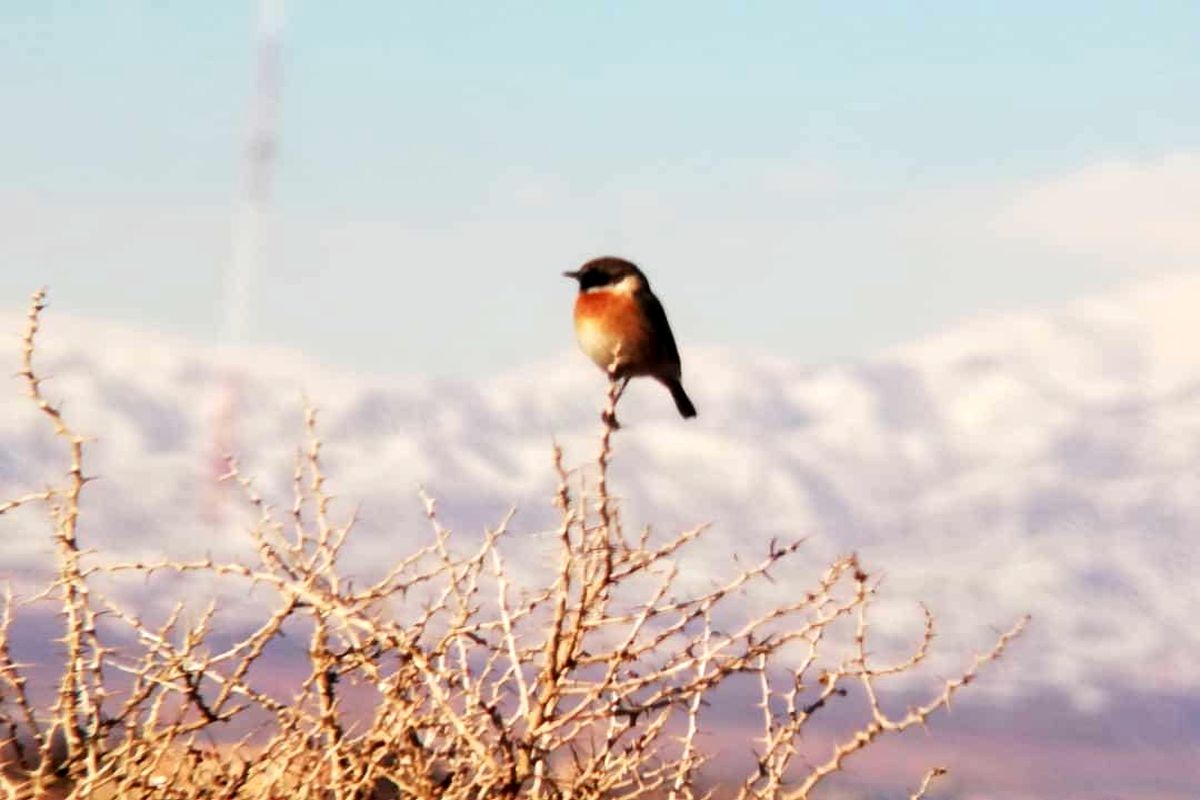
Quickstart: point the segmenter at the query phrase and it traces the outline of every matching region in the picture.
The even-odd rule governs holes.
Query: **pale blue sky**
[[[333,3],[307,0],[288,4],[282,122],[270,260],[255,284],[251,340],[303,348],[324,359],[375,371],[480,375],[568,348],[571,288],[557,273],[589,256],[612,251],[640,261],[661,294],[683,344],[728,344],[816,361],[864,354],[981,311],[1050,303],[1127,278],[1191,264],[1171,247],[1126,250],[1080,240],[1078,219],[1066,245],[1051,229],[1075,207],[1072,177],[1115,163],[1161,175],[1165,157],[1200,152],[1200,3],[1123,3]],[[216,340],[253,61],[254,3],[6,1],[0,8],[0,221],[0,308],[19,308],[31,287],[48,283],[59,310],[174,330],[201,340]],[[1138,210],[1156,197],[1154,176],[1112,196]],[[1063,185],[1057,205],[1021,206],[1032,192]]]

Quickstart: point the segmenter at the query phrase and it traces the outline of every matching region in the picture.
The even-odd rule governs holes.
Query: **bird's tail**
[[[678,410],[682,417],[687,418],[697,417],[697,411],[683,388],[681,382],[677,379],[673,378],[671,379],[660,379],[670,392]]]

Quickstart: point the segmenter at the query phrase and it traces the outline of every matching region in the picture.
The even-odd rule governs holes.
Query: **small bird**
[[[651,290],[646,275],[634,264],[618,257],[601,257],[589,261],[576,270],[564,272],[564,276],[578,281],[579,290],[574,309],[574,321],[577,337],[583,351],[603,370],[621,383],[621,392],[631,378],[642,376],[653,377],[668,388],[681,416],[687,418],[696,417],[697,411],[682,386],[680,357],[663,307]]]

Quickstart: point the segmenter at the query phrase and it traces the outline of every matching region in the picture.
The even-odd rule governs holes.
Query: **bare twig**
[[[555,446],[556,562],[539,578],[522,581],[510,566],[526,544],[509,533],[513,512],[467,546],[442,526],[433,499],[422,496],[431,530],[427,543],[399,556],[379,580],[358,586],[339,571],[339,557],[353,533],[354,515],[339,517],[327,483],[315,410],[305,413],[305,445],[297,455],[289,507],[274,509],[232,459],[228,477],[255,518],[246,531],[257,557],[248,563],[176,559],[107,563],[86,555],[77,542],[85,441],[44,396],[33,362],[44,293],[34,295],[22,348],[22,377],[31,399],[67,446],[65,483],[0,503],[0,515],[23,506],[42,507],[53,522],[58,574],[46,589],[20,602],[7,593],[0,623],[0,759],[0,796],[27,800],[67,793],[72,797],[171,798],[414,798],[418,800],[708,798],[718,789],[703,790],[709,705],[720,687],[745,674],[759,685],[757,756],[753,771],[726,789],[740,798],[803,798],[881,736],[925,723],[1022,632],[1024,619],[922,705],[893,717],[880,704],[880,679],[910,672],[927,658],[935,635],[932,612],[910,657],[880,666],[870,660],[868,613],[878,588],[852,554],[838,559],[785,602],[751,613],[740,597],[757,589],[801,549],[802,541],[770,542],[757,560],[735,561],[706,588],[682,583],[680,560],[704,538],[704,525],[659,538],[646,527],[629,536],[609,483],[617,410],[626,382],[613,362],[594,468],[570,470]],[[100,594],[96,580],[162,579],[163,573],[256,586],[270,597],[255,627],[218,646],[216,604],[192,614],[182,601],[156,622]],[[64,661],[47,708],[28,687],[32,671],[13,659],[9,645],[14,614],[27,602],[57,601],[63,626]],[[867,696],[866,719],[823,760],[802,767],[802,731],[851,686]],[[275,666],[284,635],[307,637],[302,665],[289,665],[290,683]],[[122,648],[104,646],[96,629],[102,612],[108,624],[129,633]],[[923,798],[941,768],[929,772],[913,798]],[[241,743],[229,739],[233,729],[252,732]]]
[[[935,767],[930,769],[926,772],[920,785],[916,791],[910,796],[910,800],[923,800],[934,781],[938,778],[948,773],[948,770],[942,767]]]

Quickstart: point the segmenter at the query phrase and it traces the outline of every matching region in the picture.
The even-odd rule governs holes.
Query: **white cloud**
[[[1023,191],[1010,201],[993,222],[994,231],[1006,236],[1029,239],[1075,254],[1097,256],[1114,263],[1125,262],[1133,268],[1152,270],[1200,266],[1200,153],[1177,153],[1149,161],[1107,161],[1062,175]]]

